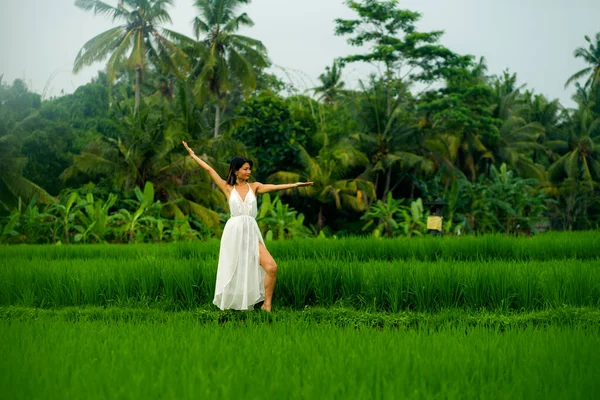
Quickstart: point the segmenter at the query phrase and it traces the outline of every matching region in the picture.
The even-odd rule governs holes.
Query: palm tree
[[[35,197],[37,202],[46,203],[51,203],[51,197],[44,189],[22,176],[23,170],[27,162],[27,157],[21,153],[22,138],[27,130],[23,128],[36,116],[41,105],[41,99],[39,95],[31,93],[23,81],[17,79],[10,87],[3,82],[3,75],[0,73],[0,211],[11,211],[18,207],[20,197],[23,202],[28,202]]]
[[[551,179],[557,181],[565,177],[576,180],[582,180],[588,182],[591,186],[595,182],[600,181],[600,118],[596,117],[590,110],[584,109],[580,109],[575,111],[572,115],[568,115],[567,130],[565,140],[558,140],[548,141],[548,146],[557,153],[564,154],[549,168],[548,172]]]
[[[572,98],[578,105],[580,109],[586,109],[592,111],[595,115],[600,115],[600,85],[596,85],[591,87],[582,86],[578,83],[575,83],[576,91],[573,95]]]
[[[133,190],[137,187],[145,187],[147,182],[152,182],[156,190],[157,198],[165,203],[164,211],[166,217],[187,214],[193,214],[212,228],[219,227],[220,216],[207,208],[225,204],[225,198],[220,192],[213,190],[209,181],[202,181],[192,185],[185,182],[186,175],[190,174],[196,164],[174,151],[186,136],[180,116],[170,109],[168,101],[160,97],[152,97],[150,107],[142,107],[138,115],[124,118],[125,132],[124,137],[117,139],[103,137],[99,140],[90,143],[82,153],[74,157],[73,165],[63,172],[60,179],[67,180],[80,174],[105,177],[110,181],[115,191],[119,192]],[[203,205],[189,199],[198,199]]]
[[[339,61],[334,61],[332,67],[326,66],[326,72],[319,76],[319,80],[321,81],[321,86],[315,87],[313,92],[320,94],[320,100],[324,101],[327,104],[333,104],[343,89],[345,84],[341,79],[342,77],[342,71],[343,67]]]
[[[532,154],[532,161],[545,166],[549,166],[552,153],[545,143],[549,140],[558,139],[560,135],[558,127],[561,119],[561,105],[557,99],[550,101],[543,95],[535,95],[530,91],[526,91],[514,115],[522,119],[527,124],[535,123],[540,125],[543,129],[537,137],[536,142],[540,147],[534,148]]]
[[[344,207],[357,211],[364,211],[369,203],[375,196],[375,190],[373,184],[369,181],[359,177],[351,178],[346,177],[351,168],[366,164],[368,160],[366,156],[355,148],[349,141],[341,141],[331,146],[328,137],[325,133],[320,133],[322,144],[319,154],[315,157],[311,157],[304,147],[298,145],[300,161],[307,171],[303,173],[285,172],[279,172],[272,175],[269,180],[277,182],[296,182],[303,179],[314,182],[314,186],[298,189],[300,195],[314,198],[320,203],[317,224],[317,230],[320,232],[324,226],[324,206],[333,203],[338,210]]]
[[[477,177],[479,161],[491,158],[491,154],[487,148],[482,142],[479,134],[471,131],[442,133],[432,139],[427,139],[424,144],[427,149],[431,151],[434,157],[440,159],[442,164],[446,165],[452,169],[460,171],[470,178],[471,181],[475,181]]]
[[[221,109],[225,106],[227,94],[231,92],[237,83],[246,96],[256,88],[257,80],[256,70],[267,67],[269,63],[264,45],[260,41],[235,33],[242,27],[252,27],[254,23],[245,12],[237,16],[237,12],[242,5],[250,4],[250,0],[196,0],[195,5],[200,15],[193,20],[194,30],[198,42],[195,47],[194,52],[199,59],[192,71],[192,79],[196,79],[195,92],[202,101],[208,96],[212,97],[216,102],[215,107],[215,116],[214,137],[219,136]],[[200,34],[206,35],[200,42]]]
[[[518,114],[530,98],[521,94],[521,90],[525,85],[517,86],[517,75],[505,71],[502,76],[493,78],[492,86],[494,93],[494,106],[493,117],[503,121],[497,135],[487,139],[485,144],[491,154],[489,162],[493,162],[498,166],[504,163],[510,167],[517,170],[520,175],[543,180],[543,168],[536,164],[527,156],[535,151],[543,151],[544,147],[537,140],[544,135],[545,127],[536,122],[528,122]]]
[[[40,202],[48,204],[52,201],[51,196],[43,189],[21,175],[24,167],[28,159],[20,154],[20,143],[18,139],[15,135],[5,135],[0,138],[0,206],[7,211],[14,210],[17,206],[20,198],[27,203],[35,194]]]
[[[516,116],[511,116],[503,122],[499,132],[499,136],[493,145],[488,146],[492,154],[491,159],[496,165],[500,165],[504,163],[518,172],[520,176],[544,180],[544,170],[542,166],[534,163],[527,155],[533,151],[545,151],[545,147],[538,143],[538,138],[543,135],[545,131],[543,126],[536,122],[527,123],[525,120]]]
[[[144,69],[150,64],[167,71],[178,73],[179,68],[186,65],[186,56],[175,44],[172,40],[186,40],[185,36],[164,28],[159,28],[160,24],[173,22],[165,8],[173,4],[173,0],[120,0],[116,8],[99,0],[76,0],[75,5],[80,8],[87,11],[93,11],[94,15],[103,15],[112,17],[113,21],[118,20],[123,21],[123,25],[118,26],[100,34],[85,43],[75,59],[73,72],[77,73],[84,67],[105,59],[110,55],[107,65],[107,75],[109,83],[114,82],[118,70],[123,67],[125,62],[127,67],[135,71],[135,110],[136,114],[139,107]]]
[[[580,47],[575,50],[574,55],[575,58],[582,58],[589,66],[572,75],[565,84],[565,88],[569,86],[572,83],[586,76],[588,76],[584,87],[595,87],[600,80],[600,32],[596,34],[595,43],[593,43],[589,36],[585,35],[585,39],[589,44],[589,48]]]
[[[517,86],[517,77],[515,73],[511,75],[508,71],[505,71],[501,77],[496,77],[493,79],[492,86],[494,93],[493,103],[495,104],[494,115],[495,118],[506,120],[510,118],[518,105],[521,95],[521,89],[526,85]]]
[[[545,131],[549,133],[555,131],[559,121],[561,106],[557,99],[550,101],[543,95],[534,95],[534,93],[530,91],[526,91],[523,96],[522,100],[516,112],[518,116],[523,118],[528,123],[538,123],[543,126]]]
[[[430,121],[433,135],[424,141],[424,145],[440,163],[466,174],[472,181],[476,180],[480,164],[493,156],[484,142],[484,138],[497,135],[499,120],[493,117],[493,113],[496,107],[493,103],[495,93],[487,83],[485,58],[481,58],[478,62],[463,68],[451,68],[446,70],[446,88],[440,91],[442,95],[430,103],[422,105],[420,109]]]
[[[374,175],[375,189],[380,189],[380,177],[386,178],[382,190],[377,190],[377,193],[382,193],[381,198],[385,199],[389,191],[394,189],[391,184],[394,167],[409,168],[419,165],[427,170],[433,167],[430,162],[417,153],[419,145],[415,141],[417,129],[417,121],[408,110],[409,106],[410,96],[407,85],[399,81],[392,88],[394,95],[393,102],[390,107],[391,111],[388,115],[387,100],[387,91],[389,87],[381,81],[377,82],[373,79],[372,86],[368,89],[361,83],[363,89],[356,107],[360,120],[362,131],[354,134],[353,138],[358,141],[370,161],[368,172]]]

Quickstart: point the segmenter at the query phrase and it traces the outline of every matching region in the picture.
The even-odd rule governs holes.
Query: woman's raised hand
[[[185,141],[182,141],[182,142],[184,146],[188,152],[190,156],[193,156],[195,153],[194,152],[188,145]]]
[[[297,182],[297,187],[312,186],[313,184],[313,182]]]

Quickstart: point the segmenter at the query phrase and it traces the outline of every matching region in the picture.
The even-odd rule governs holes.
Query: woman
[[[241,157],[234,157],[230,164],[227,180],[223,180],[204,160],[200,160],[184,141],[183,144],[191,157],[207,172],[214,182],[223,192],[228,199],[231,215],[225,226],[221,240],[214,303],[221,309],[249,310],[257,303],[264,301],[261,309],[270,313],[272,308],[272,298],[276,280],[277,266],[267,249],[255,218],[257,214],[257,194],[313,185],[311,181],[277,185],[248,182],[251,174],[252,161]]]

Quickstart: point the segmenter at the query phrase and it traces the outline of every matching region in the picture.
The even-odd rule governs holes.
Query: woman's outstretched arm
[[[257,194],[261,194],[278,191],[292,189],[300,187],[308,186],[312,186],[314,182],[296,182],[298,183],[284,184],[265,184],[257,183],[255,191]]]
[[[209,175],[216,185],[227,195],[227,189],[225,180],[223,180],[213,168],[204,161],[195,155],[194,151],[189,147],[185,141],[181,141],[188,152],[188,153],[203,169],[207,171]]]

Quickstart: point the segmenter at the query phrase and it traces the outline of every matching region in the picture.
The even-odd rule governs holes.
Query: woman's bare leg
[[[273,258],[263,244],[259,242],[259,262],[261,266],[266,272],[265,283],[265,300],[261,308],[262,309],[268,312],[271,312],[272,302],[273,293],[276,281],[277,266]]]

